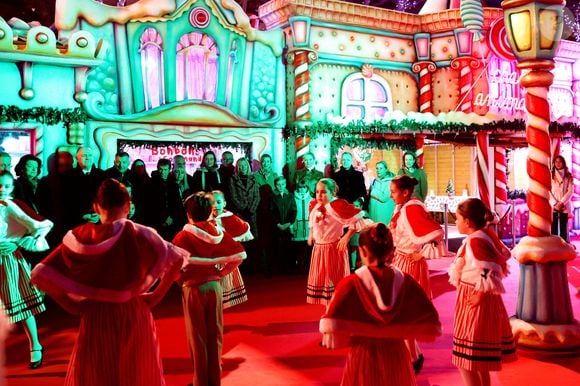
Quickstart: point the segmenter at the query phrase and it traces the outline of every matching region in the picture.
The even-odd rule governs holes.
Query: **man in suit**
[[[76,154],[77,166],[66,173],[65,180],[66,191],[65,196],[68,197],[69,208],[66,222],[69,230],[86,222],[98,223],[99,217],[93,210],[93,200],[100,185],[105,178],[104,171],[94,165],[93,154],[93,150],[89,147],[80,147]]]
[[[362,197],[367,201],[366,197],[367,193],[363,173],[353,168],[352,163],[353,155],[349,152],[343,152],[341,159],[341,166],[339,170],[335,172],[333,178],[339,187],[337,197],[345,199],[352,204],[357,198]]]
[[[116,153],[114,161],[114,166],[106,170],[105,174],[107,178],[113,178],[126,185],[130,178],[129,165],[130,167],[130,158],[129,153],[122,151]]]

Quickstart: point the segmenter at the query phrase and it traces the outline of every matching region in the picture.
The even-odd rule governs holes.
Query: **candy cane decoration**
[[[297,162],[305,153],[309,152],[309,147],[311,140],[312,139],[308,136],[301,136],[296,138],[295,144],[296,158]]]
[[[507,205],[507,172],[506,174],[507,166],[507,161],[505,152],[505,148],[496,146],[494,149],[494,165],[495,163],[494,171],[495,189],[494,187],[495,197],[495,203],[496,211],[501,215],[505,214],[503,212]]]
[[[468,56],[466,57],[459,57],[452,60],[451,65],[452,68],[460,71],[459,85],[460,93],[459,111],[466,113],[470,113],[473,112],[473,103],[472,105],[473,97],[473,69],[480,67],[480,62],[473,57]]]
[[[521,84],[526,90],[525,103],[528,113],[526,131],[529,151],[527,161],[527,170],[530,178],[529,191],[527,199],[530,215],[528,226],[528,235],[535,237],[549,236],[551,232],[552,210],[549,200],[549,196],[551,189],[550,158],[551,144],[549,133],[550,113],[550,106],[548,100],[548,88],[553,82],[553,74],[549,71],[555,67],[552,61],[538,61],[529,65],[533,69],[521,78]]]
[[[419,168],[422,168],[424,164],[424,148],[425,136],[423,135],[418,135],[415,137],[416,149],[415,153],[416,159],[416,161]]]
[[[310,121],[310,116],[309,105],[310,99],[309,86],[308,51],[298,51],[294,53],[294,78],[295,96],[294,100],[295,114],[295,121]]]
[[[489,136],[487,132],[478,132],[476,136],[477,167],[478,190],[480,198],[487,207],[491,209],[491,206],[489,190]]]
[[[428,113],[432,112],[432,107],[433,95],[431,86],[432,80],[432,74],[437,68],[434,62],[427,61],[423,61],[421,62],[417,62],[412,65],[412,71],[419,74],[419,111],[422,113]]]

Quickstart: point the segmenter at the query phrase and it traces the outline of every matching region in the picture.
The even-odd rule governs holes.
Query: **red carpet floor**
[[[306,277],[296,276],[269,278],[251,276],[246,278],[250,301],[226,311],[223,364],[223,386],[276,386],[339,385],[347,350],[330,351],[319,347],[318,319],[324,311],[322,306],[306,305],[305,300]],[[26,337],[18,327],[7,340],[7,384],[13,386],[62,385],[68,360],[76,334],[78,320],[62,311],[55,305],[49,302],[47,311],[38,318],[41,339],[45,349],[45,361],[42,367],[34,371],[27,370],[28,355]],[[437,308],[444,328],[442,336],[434,343],[422,345],[426,360],[424,369],[418,378],[418,386],[453,386],[462,384],[457,370],[451,363],[451,338],[455,291],[447,282],[446,270],[450,258],[430,262],[432,284]],[[546,357],[520,350],[519,360],[505,366],[501,372],[492,374],[492,385],[559,386],[580,386],[580,357],[574,356]],[[186,349],[183,320],[178,288],[174,288],[154,311],[156,317],[167,384],[184,386],[191,381],[191,366]],[[580,297],[576,289],[580,282],[580,265],[577,259],[569,265],[571,296],[576,318],[580,320]],[[508,292],[504,299],[509,313],[513,314],[517,295],[518,265],[512,260],[512,273],[505,283]]]

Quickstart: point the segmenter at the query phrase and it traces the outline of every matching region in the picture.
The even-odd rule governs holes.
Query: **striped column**
[[[295,94],[294,98],[295,116],[295,121],[310,121],[310,117],[311,117],[309,109],[310,100],[309,85],[309,68],[308,51],[296,51],[294,54],[294,86]]]
[[[470,113],[473,112],[473,93],[472,91],[473,87],[472,83],[473,79],[473,70],[480,66],[480,62],[473,57],[467,56],[465,57],[459,57],[452,60],[451,65],[452,68],[460,72],[459,82],[460,96],[460,100],[456,110],[466,113]]]
[[[312,139],[308,136],[299,136],[298,138],[297,136],[295,143],[295,147],[296,157],[297,161],[306,153],[309,151],[309,147],[311,140]]]
[[[477,167],[477,176],[479,197],[488,208],[492,208],[490,200],[489,185],[489,136],[487,132],[478,132],[476,136]]]
[[[415,153],[416,157],[416,161],[419,168],[422,168],[424,165],[424,150],[425,136],[423,135],[417,135],[415,138],[416,149]]]
[[[527,169],[530,180],[527,201],[530,212],[528,227],[528,235],[535,237],[549,236],[551,233],[552,209],[548,199],[551,189],[550,161],[551,143],[549,134],[550,110],[548,99],[548,88],[552,84],[554,75],[549,71],[555,66],[549,64],[539,63],[533,70],[521,77],[521,84],[526,89],[525,104],[528,113],[526,131],[529,152],[527,160]]]
[[[508,201],[507,194],[507,162],[505,148],[496,146],[494,149],[494,178],[495,182],[494,191],[496,212],[503,216]]]
[[[419,112],[424,113],[432,113],[432,107],[433,95],[431,83],[432,83],[432,73],[437,69],[435,63],[429,61],[415,62],[412,67],[412,71],[419,74]]]

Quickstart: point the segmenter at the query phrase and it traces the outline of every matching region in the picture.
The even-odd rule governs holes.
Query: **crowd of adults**
[[[80,147],[74,156],[67,151],[60,151],[49,157],[48,174],[41,178],[42,164],[39,158],[30,154],[19,158],[14,169],[16,176],[13,198],[28,208],[31,215],[49,219],[55,224],[48,241],[51,247],[58,245],[67,231],[86,222],[96,223],[100,219],[94,212],[92,204],[98,188],[104,179],[113,178],[126,185],[133,199],[130,217],[133,221],[152,227],[166,240],[171,240],[187,221],[183,202],[190,194],[200,191],[223,191],[226,201],[226,208],[249,223],[255,240],[246,244],[249,256],[245,271],[262,271],[267,274],[297,271],[307,272],[310,252],[305,245],[308,238],[308,204],[315,194],[316,183],[323,177],[333,177],[339,188],[337,196],[351,202],[364,202],[374,220],[389,223],[393,206],[388,186],[395,173],[390,172],[384,160],[377,164],[377,178],[367,190],[362,172],[353,168],[353,155],[347,151],[341,154],[339,168],[325,174],[315,168],[316,160],[312,153],[304,154],[300,165],[290,182],[274,170],[271,155],[261,155],[256,171],[252,171],[250,160],[244,157],[235,160],[231,151],[222,152],[219,164],[215,153],[209,150],[203,154],[202,162],[192,175],[186,173],[186,160],[181,154],[169,159],[159,159],[155,170],[148,172],[144,160],[138,159],[131,160],[128,153],[121,151],[115,155],[114,164],[104,171],[96,166],[93,151],[90,147]],[[2,152],[0,156],[0,170],[11,170],[10,154]],[[387,212],[377,209],[380,205],[389,207]]]

